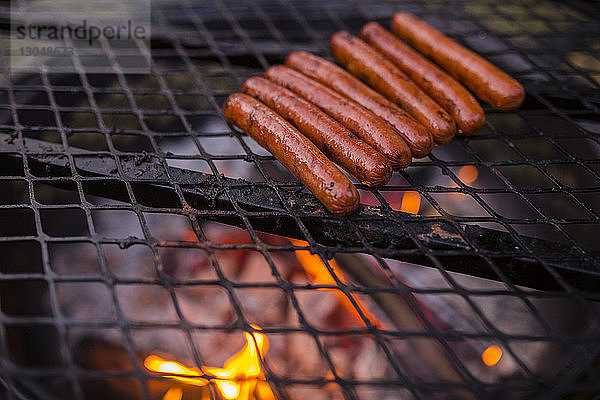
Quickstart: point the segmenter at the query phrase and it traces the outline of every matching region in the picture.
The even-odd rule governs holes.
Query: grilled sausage
[[[347,215],[355,211],[359,204],[359,195],[357,189],[348,179],[315,145],[275,112],[262,103],[247,95],[238,93],[229,96],[223,104],[223,112],[226,120],[240,128],[273,154],[282,164],[320,200],[331,213],[341,215]]]
[[[347,128],[356,135],[385,156],[390,162],[394,171],[403,168],[410,164],[412,156],[410,150],[404,141],[390,125],[357,103],[302,74],[290,68],[281,65],[270,67],[264,75],[270,80],[290,90],[320,108]]]
[[[388,182],[392,174],[391,164],[385,157],[345,128],[314,105],[299,97],[292,92],[272,82],[260,77],[250,77],[241,88],[243,92],[260,100],[292,124],[315,144],[330,159],[342,167],[360,181],[373,186],[383,186]]]
[[[394,104],[340,67],[322,58],[303,51],[290,53],[285,64],[331,88],[353,100],[371,111],[394,127],[406,142],[415,157],[419,158],[428,155],[433,146],[433,141],[430,133],[419,123]]]
[[[344,30],[333,35],[330,40],[330,49],[335,58],[356,76],[365,81],[376,90],[405,110],[430,131],[436,144],[446,144],[455,136],[456,126],[453,120],[440,106],[421,90],[402,72],[388,59],[360,39],[352,36]]]
[[[413,15],[406,13],[398,13],[393,16],[391,27],[393,32],[406,41],[426,56],[433,60],[466,86],[481,99],[504,111],[511,111],[517,109],[524,100],[525,92],[521,84],[499,69],[478,55],[453,41],[445,35]]]
[[[485,123],[485,114],[477,101],[465,88],[450,76],[406,44],[375,22],[370,22],[363,27],[359,36],[366,42],[383,54],[406,74],[425,92],[449,113],[457,124],[459,131],[467,135],[472,135],[478,132]]]

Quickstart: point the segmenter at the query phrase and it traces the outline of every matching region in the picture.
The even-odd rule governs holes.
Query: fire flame
[[[503,354],[502,349],[495,345],[491,345],[485,349],[481,356],[481,358],[485,365],[491,367],[497,364],[500,360]]]
[[[144,360],[144,365],[149,371],[167,374],[162,376],[194,386],[206,386],[212,381],[215,385],[219,394],[223,399],[232,400],[236,399],[243,400],[275,400],[276,398],[266,381],[259,362],[268,349],[268,338],[262,333],[256,331],[252,333],[244,332],[246,345],[239,351],[226,361],[223,368],[204,366],[200,369],[187,367],[179,362],[164,359],[156,355],[150,355]],[[164,395],[163,400],[181,400],[183,392],[172,388]],[[255,330],[260,330],[258,326],[252,325]]]
[[[307,251],[296,251],[295,255],[300,263],[303,267],[308,277],[313,283],[323,285],[332,285],[336,287],[337,283],[319,256],[311,254]],[[349,298],[343,293],[337,290],[334,290],[343,306],[352,313],[355,318],[359,321],[363,321],[357,309]],[[370,314],[362,303],[355,296],[351,295],[353,299],[364,316],[370,320],[375,326],[380,326],[379,322]],[[339,267],[335,261],[332,260],[328,262],[332,270],[342,283],[346,283],[341,272]],[[304,241],[291,238],[287,238],[296,246],[303,247],[309,244]],[[324,290],[333,290],[331,289],[321,289]]]
[[[420,209],[421,198],[418,192],[409,191],[404,193],[401,204],[400,210],[404,212],[414,214],[418,214]]]
[[[469,184],[475,181],[478,177],[478,170],[475,166],[471,165],[466,165],[462,167],[461,167],[458,173],[458,177],[463,183],[468,184]]]
[[[176,387],[172,387],[164,395],[162,400],[179,400],[183,397],[183,392],[181,388]]]

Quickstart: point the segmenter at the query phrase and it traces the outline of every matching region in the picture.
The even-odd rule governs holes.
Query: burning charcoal
[[[144,365],[147,370],[157,373],[162,374],[176,382],[180,382],[186,385],[204,388],[212,385],[220,398],[237,399],[275,400],[275,396],[270,387],[266,382],[262,367],[262,360],[269,346],[269,340],[260,330],[259,326],[253,325],[254,332],[244,332],[246,342],[241,350],[230,356],[224,363],[223,368],[204,365],[200,368],[189,367],[178,361],[153,354],[145,358]],[[181,395],[180,390],[176,390],[177,394]],[[174,393],[167,393],[168,397]]]
[[[335,290],[321,290],[319,291],[296,291],[295,293],[302,311],[309,324],[319,329],[334,329],[330,322],[330,318],[335,318],[346,326],[351,325],[356,325],[355,318],[348,313],[342,312],[341,316],[335,314],[340,310],[339,297]]]
[[[355,360],[352,364],[352,374],[354,378],[365,381],[370,381],[376,379],[381,379],[388,378],[393,375],[390,370],[389,363],[385,356],[377,346],[377,344],[374,340],[365,338],[361,342],[360,349],[355,356]]]
[[[162,267],[165,274],[173,279],[181,281],[198,280],[216,280],[217,276],[207,252],[205,250],[194,248],[168,247],[160,247],[159,252],[162,263]]]
[[[207,326],[224,326],[232,322],[235,318],[235,313],[232,307],[228,294],[223,288],[215,286],[199,285],[189,285],[175,288],[176,297],[183,317],[192,323]]]
[[[169,322],[178,321],[178,318],[173,301],[168,290],[161,285],[147,284],[133,284],[131,285],[117,285],[116,291],[119,304],[125,317],[132,321],[145,322]]]
[[[74,355],[75,361],[82,367],[92,371],[113,372],[127,372],[132,373],[133,369],[127,351],[120,345],[105,341],[104,339],[92,336],[87,336],[82,338],[74,348]],[[134,376],[123,378],[105,378],[94,380],[87,380],[83,381],[83,388],[86,394],[86,399],[92,400],[109,398],[119,400],[132,400],[143,399],[143,392],[138,379]],[[160,390],[155,384],[152,398],[158,398]]]
[[[187,232],[193,232],[191,224],[189,219],[183,215],[159,213],[145,213],[146,222],[150,229],[151,233],[155,239],[160,240],[171,241],[184,240],[189,237]]]
[[[283,334],[269,334],[271,346],[269,351],[266,356],[266,362],[272,372],[283,379],[320,380],[331,378],[331,372],[324,359],[321,355],[313,337],[305,333],[287,333]],[[323,393],[315,393],[316,398],[328,398]],[[303,388],[308,390],[307,385]],[[287,391],[288,385],[285,386]]]
[[[217,258],[221,269],[227,278],[236,282],[251,283],[266,283],[268,282],[275,283],[271,268],[262,254],[255,251],[241,250],[230,250],[217,252]],[[281,265],[279,262],[275,265]]]
[[[249,319],[264,327],[276,326],[280,326],[284,325],[287,318],[286,313],[286,305],[288,302],[285,292],[278,288],[253,288],[249,289],[237,289],[235,293],[243,309],[243,313]]]
[[[299,385],[291,386],[288,390],[291,399],[296,399],[326,400],[340,400],[344,399],[344,396],[340,386],[334,383],[330,383],[319,387],[304,385]]]
[[[73,320],[86,321],[114,320],[116,315],[108,287],[102,283],[92,282],[81,283],[77,282],[61,282],[57,284],[57,295],[61,312],[68,318]],[[88,296],[76,296],[85,292]]]
[[[152,252],[148,246],[142,245],[134,245],[126,248],[122,248],[118,245],[114,244],[103,245],[102,248],[106,262],[108,268],[112,274],[119,279],[140,279],[156,277],[156,268]]]

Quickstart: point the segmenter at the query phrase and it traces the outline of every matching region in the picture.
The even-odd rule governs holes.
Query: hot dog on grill
[[[353,100],[371,111],[394,127],[404,139],[415,157],[423,157],[430,153],[433,146],[433,141],[430,133],[420,124],[393,103],[338,66],[322,58],[303,51],[298,51],[290,54],[287,59],[285,64],[331,88]]]
[[[243,92],[260,100],[292,124],[307,137],[327,156],[359,180],[364,183],[376,186],[383,186],[388,182],[392,174],[391,164],[385,157],[314,105],[301,98],[292,92],[266,79],[259,77],[250,77],[241,88]]]
[[[330,49],[335,58],[356,76],[365,81],[376,90],[405,110],[430,131],[436,144],[445,144],[452,140],[456,131],[456,126],[449,114],[445,111],[432,99],[420,89],[401,71],[388,59],[360,39],[355,37],[344,31],[339,31],[330,38]]]
[[[391,126],[371,112],[355,102],[299,72],[284,66],[280,65],[269,68],[265,75],[268,79],[292,91],[320,108],[378,151],[384,155],[390,162],[394,170],[404,168],[411,162],[412,156],[410,150],[404,141]]]
[[[524,100],[525,92],[521,84],[499,69],[481,57],[455,42],[428,24],[413,15],[406,13],[398,13],[393,16],[391,27],[393,32],[406,41],[426,56],[430,58],[464,84],[481,99],[498,108],[505,111],[511,111],[517,109]]]
[[[479,132],[485,123],[485,114],[476,99],[461,85],[450,76],[381,26],[375,22],[370,22],[363,27],[360,33],[361,38],[388,58],[406,74],[425,92],[452,116],[460,131],[468,136]]]
[[[340,215],[347,215],[353,212],[359,206],[359,195],[357,189],[339,169],[309,140],[274,111],[255,99],[247,95],[238,93],[228,97],[223,105],[223,112],[226,120],[240,128],[273,154],[281,163],[321,201],[330,212]]]

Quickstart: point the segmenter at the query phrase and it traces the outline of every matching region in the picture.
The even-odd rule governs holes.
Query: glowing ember
[[[494,366],[495,365],[499,362],[501,358],[503,353],[502,351],[498,346],[494,345],[490,345],[482,354],[482,360],[484,364],[490,367]]]
[[[421,198],[418,192],[409,191],[403,194],[400,210],[404,212],[414,214],[418,214],[420,208]]]
[[[298,260],[303,267],[308,277],[313,283],[323,285],[330,285],[337,286],[337,283],[319,256],[311,254],[307,251],[296,251],[296,256]],[[355,316],[357,320],[362,321],[362,318],[352,301],[343,293],[338,290],[332,289],[321,289],[324,290],[333,290],[338,296],[342,305],[347,309]],[[359,299],[352,295],[352,298],[364,316],[370,320],[375,326],[380,326],[379,322],[369,313]],[[343,275],[335,261],[331,260],[329,264],[333,272],[343,284],[347,283],[344,279]],[[296,246],[303,247],[309,245],[305,241],[289,238],[290,241]]]
[[[249,333],[245,331],[246,345],[241,350],[226,361],[223,368],[213,367],[189,368],[178,362],[167,360],[155,355],[148,356],[143,363],[149,371],[167,374],[163,376],[194,386],[207,386],[211,380],[215,385],[221,397],[230,400],[236,399],[245,400],[258,399],[276,400],[275,396],[266,382],[260,364],[260,360],[268,350],[268,338],[260,332]],[[164,396],[162,400],[180,400],[182,396],[176,397],[178,393],[171,388]],[[253,325],[254,330],[261,329]]]
[[[462,167],[461,167],[458,173],[458,176],[461,181],[466,184],[469,184],[475,181],[478,177],[478,171],[476,167],[471,165],[466,165]]]

